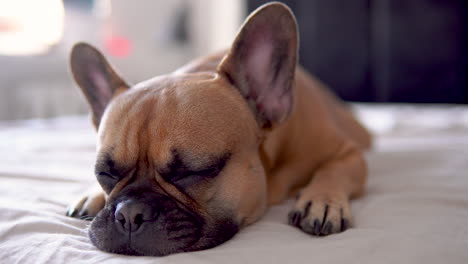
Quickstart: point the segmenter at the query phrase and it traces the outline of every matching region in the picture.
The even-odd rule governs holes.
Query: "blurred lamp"
[[[58,43],[62,38],[64,26],[64,8],[62,0],[0,0],[0,55],[31,55],[44,53],[48,51],[51,46]]]

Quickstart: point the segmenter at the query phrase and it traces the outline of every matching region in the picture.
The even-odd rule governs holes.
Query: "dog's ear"
[[[245,21],[235,39],[228,53],[218,67],[218,72],[226,77],[242,94],[253,111],[261,128],[268,128],[283,121],[291,111],[293,102],[293,93],[292,89],[297,61],[298,43],[297,25],[294,16],[288,7],[280,3],[270,3],[262,6],[252,13]]]
[[[90,45],[85,43],[76,43],[71,51],[70,60],[71,70],[75,80],[83,92],[91,108],[93,124],[97,129],[105,109],[108,104],[113,97],[129,88],[129,87],[112,68],[105,58],[97,49]]]

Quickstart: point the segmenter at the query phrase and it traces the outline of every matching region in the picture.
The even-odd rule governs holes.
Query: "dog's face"
[[[98,158],[96,165],[97,179],[109,196],[106,208],[99,213],[90,229],[91,239],[99,248],[131,254],[158,255],[187,250],[194,250],[214,246],[232,237],[244,223],[249,222],[265,209],[265,177],[258,155],[258,131],[256,122],[240,95],[233,92],[223,79],[216,75],[203,74],[176,78],[163,77],[139,85],[116,97],[108,107],[99,126]],[[128,213],[121,220],[118,215],[122,209],[137,211]],[[140,218],[133,221],[127,218],[137,218],[140,213]]]
[[[89,231],[91,241],[99,248],[105,251],[135,255],[165,255],[177,252],[198,250],[213,247],[229,239],[242,227],[258,219],[265,210],[267,197],[266,177],[259,148],[266,131],[286,118],[292,106],[291,86],[296,62],[297,37],[295,21],[288,9],[280,4],[270,4],[255,12],[245,23],[228,54],[214,73],[196,73],[161,76],[130,87],[118,76],[99,52],[87,44],[79,44],[74,47],[71,57],[72,70],[75,78],[89,101],[92,111],[94,124],[98,130],[98,152],[95,170],[97,179],[108,196],[105,208],[94,218]]]

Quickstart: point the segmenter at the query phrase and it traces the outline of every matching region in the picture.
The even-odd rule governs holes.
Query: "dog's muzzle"
[[[89,232],[90,238],[94,245],[100,249],[109,252],[130,255],[152,255],[159,256],[187,250],[200,239],[203,230],[204,222],[202,218],[185,208],[181,206],[171,198],[148,190],[140,190],[127,191],[124,195],[121,195],[103,209],[96,217],[92,223]]]

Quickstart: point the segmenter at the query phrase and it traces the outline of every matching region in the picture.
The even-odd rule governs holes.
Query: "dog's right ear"
[[[92,120],[96,130],[99,126],[99,124],[106,107],[114,96],[122,92],[126,91],[129,87],[119,76],[110,65],[102,54],[97,49],[90,45],[85,43],[76,43],[71,51],[70,60],[71,70],[75,80],[83,92],[91,108],[92,114]]]

